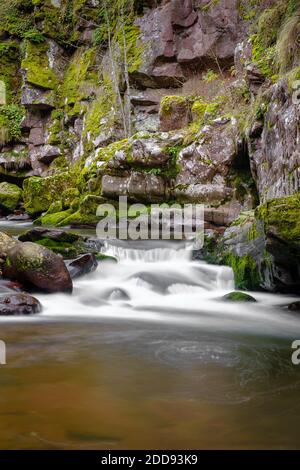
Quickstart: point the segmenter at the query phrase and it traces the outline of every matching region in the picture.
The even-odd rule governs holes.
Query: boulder
[[[221,300],[232,302],[256,302],[256,299],[250,295],[242,292],[234,291],[236,292],[232,292],[223,296]]]
[[[25,180],[23,186],[24,206],[27,212],[31,215],[35,215],[48,210],[51,204],[55,201],[60,200],[64,191],[72,186],[71,176],[67,173],[59,173],[55,175],[42,178],[38,177],[32,177]]]
[[[291,303],[288,305],[288,310],[292,311],[296,311],[299,312],[300,310],[300,301],[296,301]]]
[[[26,315],[35,314],[40,313],[42,309],[40,302],[34,297],[26,293],[0,293],[0,316]]]
[[[68,264],[67,267],[69,272],[72,279],[77,278],[84,275],[94,271],[97,269],[98,263],[94,254],[89,253],[81,256],[76,259]]]
[[[0,207],[1,207],[5,210],[12,212],[15,210],[22,198],[22,191],[17,185],[5,182],[1,182],[3,183],[0,183]]]
[[[22,242],[12,239],[1,232],[0,241],[0,252],[1,258],[5,259],[5,263],[2,270],[4,277],[22,282],[23,284],[33,288],[47,292],[72,292],[72,282],[67,269],[61,256],[57,255],[47,248],[31,242]]]

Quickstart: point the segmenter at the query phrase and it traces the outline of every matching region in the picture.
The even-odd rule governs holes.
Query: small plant
[[[0,138],[2,141],[2,143],[18,140],[21,136],[21,123],[24,116],[24,112],[22,108],[17,105],[11,104],[0,107],[0,125],[1,133]]]

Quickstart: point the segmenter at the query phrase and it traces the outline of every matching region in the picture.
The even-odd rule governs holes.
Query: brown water
[[[246,305],[224,303],[218,300],[223,293],[232,289],[232,274],[230,270],[190,261],[183,251],[173,252],[168,248],[146,252],[115,248],[121,259],[119,264],[101,265],[96,273],[76,281],[73,295],[38,295],[45,309],[41,315],[29,318],[0,319],[0,338],[7,343],[7,365],[0,367],[0,449],[133,449],[300,448],[299,430],[300,418],[300,367],[291,363],[291,342],[300,337],[300,317],[287,312],[282,306],[291,300],[285,297],[256,293],[257,303]]]
[[[0,369],[1,398],[0,403],[0,449],[124,449],[145,448],[149,449],[180,448],[192,449],[213,448],[299,448],[300,386],[299,369],[289,363],[289,341],[243,338],[208,336],[188,329],[178,332],[177,328],[166,326],[158,328],[131,323],[67,322],[21,325],[2,325],[1,334],[8,344],[8,364]]]

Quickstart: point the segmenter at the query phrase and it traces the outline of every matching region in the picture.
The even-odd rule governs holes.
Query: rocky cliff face
[[[19,206],[1,203],[4,214],[22,207],[41,224],[50,225],[88,224],[97,222],[96,208],[103,200],[113,202],[121,195],[127,195],[130,200],[147,203],[168,201],[204,203],[208,243],[204,254],[217,261],[229,263],[234,267],[239,284],[248,287],[262,286],[269,289],[294,290],[298,280],[298,239],[287,237],[286,224],[292,224],[289,211],[291,198],[299,192],[299,65],[300,1],[186,0],[142,1],[124,0],[111,5],[107,1],[85,0],[0,0],[0,178],[3,183],[17,185],[6,190],[15,194],[19,186]],[[269,222],[269,204],[279,197],[286,219]],[[276,243],[284,245],[293,259],[293,268],[278,259]]]

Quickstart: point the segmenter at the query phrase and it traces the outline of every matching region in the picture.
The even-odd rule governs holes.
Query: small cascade
[[[133,245],[125,246],[118,244],[114,244],[111,242],[105,242],[103,249],[101,250],[103,254],[116,257],[120,261],[128,261],[148,263],[163,262],[174,260],[185,260],[187,261],[191,259],[191,251],[186,246],[182,247],[182,243],[179,247],[174,247],[168,243],[167,247],[161,246],[145,245],[133,247]]]

